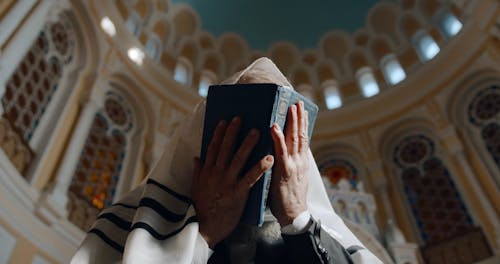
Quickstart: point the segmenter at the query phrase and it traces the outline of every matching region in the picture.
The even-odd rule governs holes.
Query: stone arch
[[[363,28],[362,29],[358,29],[353,35],[353,41],[355,45],[355,46],[365,48],[367,48],[369,43],[371,39],[371,35],[369,31],[367,29]]]
[[[365,49],[357,48],[352,50],[346,56],[344,64],[349,71],[348,72],[354,76],[357,71],[365,67],[369,67],[373,69],[375,68],[373,63],[371,61]]]
[[[233,74],[230,71],[239,66],[247,61],[249,50],[248,44],[246,42],[242,37],[236,34],[232,33],[226,33],[219,37],[217,45],[217,50],[221,53],[225,60],[226,70],[225,74]]]
[[[487,147],[495,137],[484,137],[490,133],[485,133],[488,127],[493,128],[499,123],[494,102],[496,97],[492,97],[488,100],[484,97],[488,94],[497,95],[495,86],[500,87],[500,79],[498,70],[492,69],[482,69],[469,74],[463,79],[454,91],[446,104],[447,115],[456,127],[459,134],[464,141],[468,151],[472,151],[473,155],[480,157],[480,163],[483,170],[488,171],[487,175],[490,182],[485,184],[489,186],[496,186],[496,191],[500,190],[500,169],[498,159],[495,150]],[[478,100],[482,98],[492,104],[488,108],[488,112],[484,114],[482,118],[478,118],[476,113],[478,106]]]
[[[411,39],[419,30],[424,29],[425,29],[424,23],[417,17],[412,13],[410,12],[406,12],[399,18],[398,23],[400,32],[405,36],[409,43],[411,43]]]
[[[382,34],[387,36],[393,44],[398,45],[402,44],[402,39],[399,33],[397,28],[398,22],[398,17],[401,12],[400,8],[396,5],[392,3],[387,2],[383,2],[376,5],[370,10],[367,16],[367,27],[374,32],[378,34]]]
[[[169,21],[163,16],[154,16],[150,24],[151,26],[149,30],[153,33],[157,34],[156,35],[160,40],[164,48],[168,47],[173,34],[173,29]]]
[[[325,81],[338,79],[335,77],[337,76],[335,70],[333,66],[330,62],[326,60],[322,60],[317,63],[315,68],[317,75],[317,79],[320,84],[324,83]]]
[[[304,63],[310,66],[313,66],[318,62],[319,58],[317,51],[318,50],[316,50],[309,49],[302,52],[302,63]]]
[[[331,59],[335,63],[341,67],[342,73],[346,73],[347,69],[343,67],[343,62],[347,53],[352,49],[352,40],[349,34],[343,31],[333,31],[325,34],[320,41],[319,47],[321,52],[326,58]]]
[[[301,85],[315,85],[316,83],[313,77],[311,69],[307,67],[304,65],[298,65],[292,69],[291,72],[290,76],[291,82],[293,86],[297,87]]]
[[[205,31],[201,32],[198,37],[198,42],[200,47],[205,50],[210,50],[215,49],[216,45],[216,43],[215,39],[213,35]]]
[[[141,17],[142,23],[144,25],[146,25],[154,10],[155,10],[153,0],[139,0],[134,4],[133,8],[137,14]]]
[[[382,36],[376,36],[370,43],[370,50],[374,60],[378,62],[386,55],[390,53],[394,53],[394,49],[390,42],[389,42],[387,38],[385,38]]]
[[[190,6],[183,4],[176,4],[169,14],[169,18],[171,22],[173,28],[174,34],[174,46],[180,42],[183,38],[195,35],[195,33],[199,31],[200,25],[200,20],[199,16]]]
[[[200,53],[200,49],[197,44],[197,43],[194,39],[190,38],[188,39],[184,39],[179,45],[178,53],[177,53],[179,57],[182,57],[190,61],[193,66],[194,67],[195,67],[199,64],[198,61]]]
[[[269,49],[268,53],[270,58],[286,76],[291,74],[291,70],[295,65],[299,63],[300,59],[300,53],[296,46],[288,42],[279,42],[273,44]]]
[[[217,75],[219,79],[223,77],[224,67],[224,59],[221,54],[216,52],[212,50],[203,54],[203,56],[201,59],[201,65],[200,69],[203,70],[208,70],[212,72]]]
[[[428,18],[431,19],[433,18],[442,6],[442,5],[441,1],[437,0],[422,0],[417,2],[417,8],[420,12],[422,14]]]

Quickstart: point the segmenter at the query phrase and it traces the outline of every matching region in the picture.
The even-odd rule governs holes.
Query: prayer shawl
[[[118,202],[102,211],[88,233],[72,260],[72,264],[87,263],[206,263],[212,252],[198,232],[198,219],[190,198],[193,165],[192,158],[199,155],[202,135],[205,106],[205,100],[197,105],[194,111],[180,126],[173,135],[161,157],[149,174],[144,183],[126,195]],[[324,187],[316,164],[309,150],[310,167],[308,197],[308,208],[313,217],[320,220],[322,227],[345,248],[356,246],[363,248],[351,256],[355,263],[381,263],[352,233],[332,208]],[[224,83],[228,84],[241,83],[275,83],[285,86],[292,87],[273,62],[265,57],[257,60],[244,70],[236,74]]]

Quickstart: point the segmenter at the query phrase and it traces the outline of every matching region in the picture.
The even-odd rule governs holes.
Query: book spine
[[[280,87],[278,89],[277,97],[278,97],[276,101],[278,103],[274,106],[278,109],[274,109],[274,113],[276,114],[272,117],[271,124],[276,123],[280,126],[281,129],[284,129],[285,122],[290,101],[291,90],[288,89],[288,88]]]
[[[278,87],[276,95],[276,99],[273,108],[273,114],[270,121],[270,127],[275,123],[277,123],[283,131],[285,123],[291,94],[291,90],[283,87]],[[263,205],[262,203],[263,208],[260,222],[262,222],[263,217],[266,205],[270,187],[272,175],[271,174],[271,170],[265,173],[266,178],[265,187],[263,197]]]

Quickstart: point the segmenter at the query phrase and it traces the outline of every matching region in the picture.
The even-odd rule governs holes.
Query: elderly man
[[[204,112],[204,102],[202,102],[174,135],[160,160],[147,178],[147,182],[130,193],[119,202],[102,212],[74,257],[71,263],[108,263],[112,262],[139,263],[341,263],[381,263],[378,259],[360,243],[335,213],[330,205],[317,168],[308,146],[307,129],[308,124],[307,115],[301,102],[289,108],[285,133],[275,124],[270,128],[274,144],[275,156],[267,155],[242,177],[237,177],[259,138],[259,130],[251,131],[240,146],[234,145],[242,121],[236,116],[230,123],[220,122],[211,141],[204,164],[197,158],[191,163],[189,158],[199,155]],[[270,212],[261,228],[238,225],[250,189],[263,173],[274,165],[270,195]],[[287,80],[269,59],[261,58],[225,83],[274,83],[291,87]],[[237,146],[236,155],[230,154]]]

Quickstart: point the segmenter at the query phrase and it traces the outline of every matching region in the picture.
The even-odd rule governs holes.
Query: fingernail
[[[280,126],[276,123],[273,124],[273,129],[277,130],[278,132],[280,130]]]
[[[296,105],[292,105],[291,108],[292,111],[296,111]]]
[[[266,161],[271,162],[273,161],[273,156],[272,155],[268,155],[265,159]]]
[[[218,127],[220,127],[224,125],[225,125],[226,121],[225,120],[221,120],[218,125]]]
[[[299,105],[302,106],[304,105],[304,102],[303,101],[299,101]]]
[[[232,121],[234,123],[240,122],[240,117],[237,116],[233,118]]]

